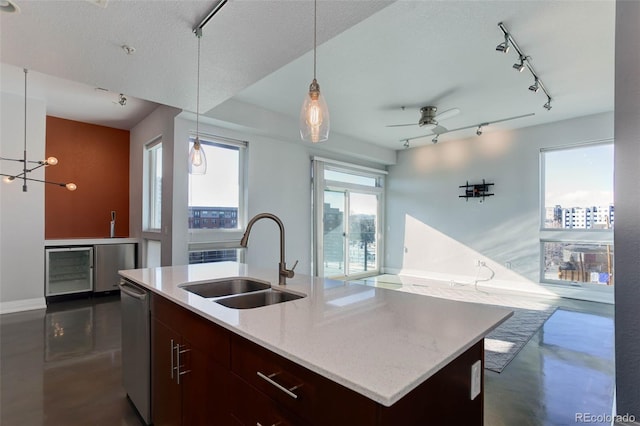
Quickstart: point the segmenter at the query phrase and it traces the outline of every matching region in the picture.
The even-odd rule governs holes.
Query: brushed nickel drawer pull
[[[192,371],[190,370],[180,371],[180,368],[184,366],[182,364],[181,366],[180,355],[185,353],[190,352],[190,349],[181,349],[179,344],[177,344],[175,348],[176,348],[176,361],[177,367],[176,365],[177,373],[177,379],[176,377],[177,384],[180,384],[180,376],[181,376],[190,372]]]
[[[260,377],[277,388],[285,393],[289,396],[297,400],[298,396],[293,392],[292,391],[298,388],[300,387],[298,386],[294,386],[293,388],[289,389],[286,388],[281,385],[271,378],[277,375],[277,373],[274,373],[268,376],[258,371],[257,374]]]
[[[171,371],[170,375],[172,380],[174,377],[174,369],[175,371],[174,362],[174,349],[175,351],[174,341],[172,338],[170,343],[171,345]]]

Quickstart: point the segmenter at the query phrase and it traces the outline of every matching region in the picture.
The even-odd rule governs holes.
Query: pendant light
[[[317,39],[317,0],[314,0],[314,64],[313,79],[303,103],[300,116],[300,133],[303,141],[315,143],[325,141],[328,139],[330,124],[329,111],[325,99],[320,91],[320,87],[316,79],[316,61]]]
[[[25,83],[24,84],[24,138],[23,159],[16,159],[0,157],[0,160],[19,162],[23,163],[23,168],[22,173],[14,175],[2,174],[4,183],[11,183],[17,179],[23,179],[23,184],[22,188],[23,192],[27,192],[27,181],[32,181],[50,184],[63,187],[70,191],[75,191],[78,186],[74,183],[62,183],[43,180],[28,177],[28,174],[42,167],[53,166],[59,163],[57,157],[48,157],[46,160],[34,161],[27,160],[27,78],[28,70],[24,68]],[[29,164],[35,165],[29,169]]]
[[[196,113],[196,133],[194,142],[189,153],[189,174],[198,175],[206,174],[207,164],[206,156],[203,148],[200,142],[199,135],[199,117],[200,77],[200,43],[202,35],[202,28],[196,28],[194,32],[198,40],[197,59],[197,90]]]

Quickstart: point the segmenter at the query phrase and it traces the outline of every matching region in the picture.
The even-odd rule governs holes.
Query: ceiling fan
[[[442,112],[438,114],[437,111],[437,107],[433,106],[425,106],[420,109],[420,120],[416,123],[402,124],[388,125],[385,127],[396,127],[413,126],[417,125],[429,129],[433,129],[439,127],[443,130],[440,133],[448,130],[438,124],[440,120],[445,120],[454,116],[461,112],[458,108],[453,108]],[[403,111],[404,107],[402,107]]]

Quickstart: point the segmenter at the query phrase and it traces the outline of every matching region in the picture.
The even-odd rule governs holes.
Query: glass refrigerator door
[[[72,248],[66,248],[46,249],[46,281],[45,296],[51,296],[83,292],[92,291],[93,287],[93,247],[74,247]]]

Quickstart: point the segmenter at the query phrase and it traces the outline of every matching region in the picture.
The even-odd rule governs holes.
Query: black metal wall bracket
[[[470,198],[481,198],[481,203],[485,197],[492,196],[496,194],[489,192],[489,187],[494,185],[494,183],[487,183],[483,178],[482,183],[475,184],[471,184],[467,181],[465,185],[458,186],[465,189],[465,195],[459,195],[459,198],[465,198],[465,202]]]

